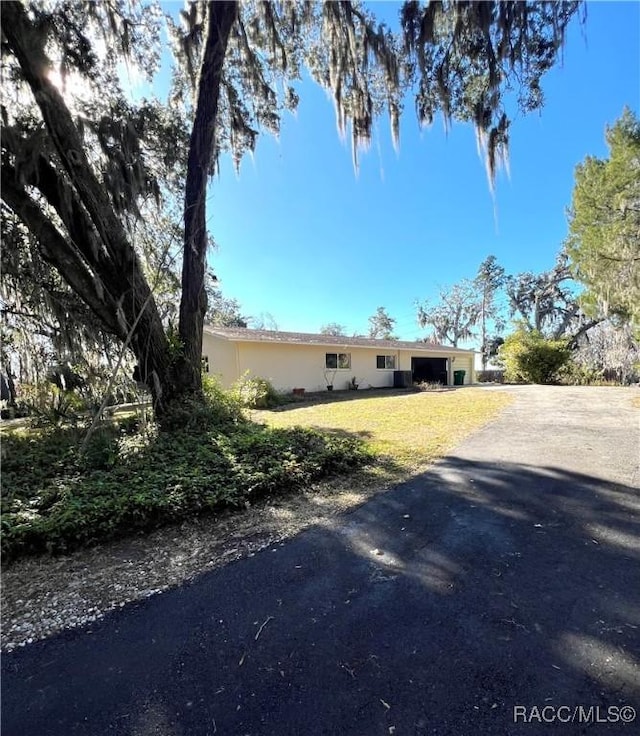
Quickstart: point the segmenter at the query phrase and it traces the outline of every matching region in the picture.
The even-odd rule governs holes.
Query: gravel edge
[[[150,597],[200,575],[279,543],[313,525],[330,525],[337,515],[356,508],[370,498],[408,477],[409,472],[392,474],[372,469],[356,476],[318,484],[295,496],[268,499],[246,510],[199,518],[159,529],[145,535],[112,542],[64,556],[25,558],[9,565],[2,571],[2,628],[0,634],[0,649],[6,653],[64,630],[88,625],[130,602]]]

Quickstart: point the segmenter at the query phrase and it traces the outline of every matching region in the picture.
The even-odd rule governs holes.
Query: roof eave
[[[227,335],[213,328],[205,326],[205,331],[218,338],[233,342],[243,342],[261,344],[294,345],[336,348],[361,348],[373,350],[412,350],[418,352],[474,354],[478,351],[441,345],[434,346],[418,343],[405,344],[381,343],[368,344],[318,341],[311,340],[267,339],[250,335]]]

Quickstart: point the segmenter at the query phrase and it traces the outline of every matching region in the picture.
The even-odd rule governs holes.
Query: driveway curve
[[[313,528],[284,543],[206,574],[181,587],[125,607],[84,630],[69,631],[4,655],[2,665],[2,733],[41,736],[121,734],[141,736],[264,735],[284,736],[406,734],[631,734],[640,732],[640,493],[638,487],[640,411],[632,405],[636,389],[548,387],[495,388],[514,392],[516,400],[497,418],[424,473],[336,519],[332,527]]]

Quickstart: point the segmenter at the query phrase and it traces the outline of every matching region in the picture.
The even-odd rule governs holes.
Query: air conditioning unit
[[[393,384],[394,388],[409,388],[413,385],[412,371],[408,370],[395,370],[393,376]]]

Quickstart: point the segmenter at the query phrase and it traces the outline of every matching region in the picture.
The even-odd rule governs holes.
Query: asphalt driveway
[[[286,736],[408,734],[588,734],[640,732],[640,492],[638,488],[639,411],[630,404],[637,390],[608,388],[522,387],[500,418],[471,437],[429,471],[339,518],[332,528],[313,528],[284,543],[200,577],[190,584],[123,608],[84,630],[71,631],[4,655],[2,665],[2,734],[19,736],[130,734],[138,736],[263,735]]]

